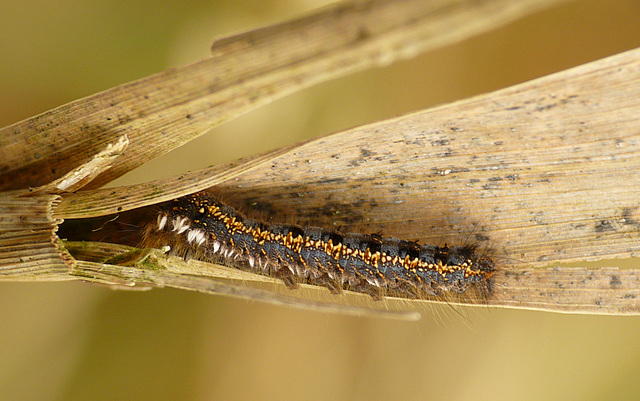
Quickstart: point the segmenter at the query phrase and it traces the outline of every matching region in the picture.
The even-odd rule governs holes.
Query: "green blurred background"
[[[335,400],[441,400],[640,399],[640,317],[583,316],[481,308],[424,307],[422,321],[415,323],[356,318],[288,309],[168,289],[157,289],[147,292],[118,292],[85,283],[0,283],[0,400],[272,400],[330,399]],[[278,146],[498,89],[640,46],[640,1],[579,1],[538,14],[471,40],[381,69],[375,69],[321,85],[272,104],[228,124],[119,180],[119,184],[150,180],[272,149]],[[276,22],[323,5],[321,1],[212,0],[173,2],[101,0],[92,2],[58,1],[0,1],[0,126],[7,125],[73,100],[178,65],[206,57],[213,37]]]

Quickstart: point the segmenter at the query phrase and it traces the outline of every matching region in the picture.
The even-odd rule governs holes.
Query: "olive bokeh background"
[[[316,399],[347,400],[426,399],[473,400],[607,399],[636,400],[640,397],[640,317],[572,315],[480,308],[424,307],[422,320],[416,323],[350,317],[290,309],[163,288],[145,292],[122,292],[84,283],[0,283],[0,399],[15,400],[222,400],[293,400]],[[171,175],[279,147],[294,142],[495,90],[640,46],[640,2],[586,0],[560,6],[458,44],[388,66],[345,77],[287,97],[215,129],[208,134],[118,180],[115,184],[135,183]],[[0,126],[8,125],[72,100],[206,56],[213,37],[277,22],[322,5],[322,1],[222,0],[170,2],[105,0],[91,2],[26,0],[19,2],[1,0],[0,5]]]

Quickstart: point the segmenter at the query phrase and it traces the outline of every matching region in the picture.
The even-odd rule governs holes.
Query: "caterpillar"
[[[414,241],[383,237],[378,234],[342,233],[338,231],[311,226],[307,227],[291,224],[273,224],[246,217],[208,192],[200,192],[169,201],[161,205],[155,221],[146,226],[143,246],[159,248],[168,244],[174,253],[179,253],[187,259],[193,257],[281,279],[291,289],[302,283],[324,286],[336,294],[346,290],[368,294],[376,300],[389,296],[413,299],[425,299],[442,297],[451,294],[463,294],[472,288],[487,296],[492,290],[491,278],[496,268],[492,259],[479,253],[474,245],[450,246],[421,245]]]

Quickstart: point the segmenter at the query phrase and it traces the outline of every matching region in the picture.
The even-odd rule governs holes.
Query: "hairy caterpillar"
[[[461,294],[473,288],[488,296],[492,290],[491,279],[496,265],[489,257],[478,254],[475,246],[450,246],[421,245],[415,242],[393,238],[384,238],[377,234],[341,233],[335,230],[286,224],[273,224],[246,217],[209,193],[200,192],[167,202],[162,205],[155,222],[148,225],[145,231],[145,245],[153,247],[168,245],[186,258],[195,257],[237,268],[282,279],[287,286],[294,289],[298,282],[324,286],[336,293],[347,290],[369,294],[375,299],[390,296],[406,298],[436,298],[452,294]]]

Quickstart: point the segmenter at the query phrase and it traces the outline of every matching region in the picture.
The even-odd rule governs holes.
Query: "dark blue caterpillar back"
[[[415,242],[385,237],[375,234],[342,233],[317,227],[304,227],[287,224],[272,224],[248,218],[204,191],[170,201],[163,205],[157,217],[157,222],[146,227],[145,246],[159,247],[168,245],[186,258],[194,257],[279,278],[292,288],[299,282],[325,286],[337,293],[344,290],[366,293],[379,300],[382,296],[395,296],[409,298],[431,298],[453,293],[461,294],[472,288],[488,296],[491,291],[491,277],[495,270],[495,264],[489,257],[479,255],[474,246],[449,246],[420,245]]]

